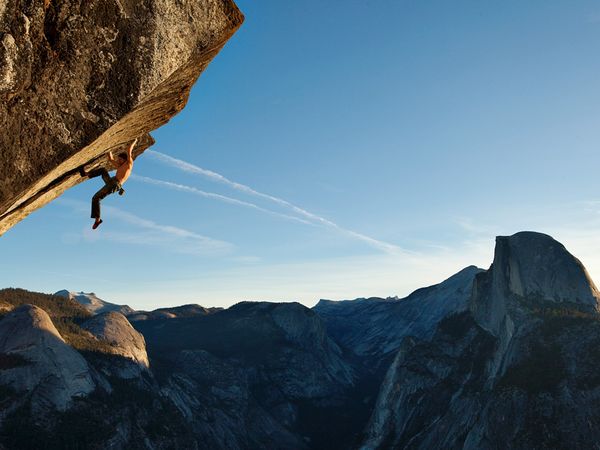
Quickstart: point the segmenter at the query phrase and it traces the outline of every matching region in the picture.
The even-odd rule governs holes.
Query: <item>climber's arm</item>
[[[118,168],[119,166],[118,162],[117,162],[112,153],[110,150],[107,156],[108,159],[113,168]]]
[[[131,144],[128,150],[128,162],[131,164],[133,164],[133,154],[132,156],[133,149],[138,140],[137,137]]]

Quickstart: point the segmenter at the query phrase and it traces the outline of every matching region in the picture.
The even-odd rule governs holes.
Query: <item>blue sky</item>
[[[183,112],[153,134],[158,143],[137,161],[125,197],[111,196],[103,202],[105,222],[97,232],[90,231],[89,200],[100,185],[97,179],[83,183],[25,220],[1,237],[0,285],[50,292],[62,289],[94,291],[103,299],[143,309],[194,302],[209,306],[226,306],[241,300],[301,301],[310,306],[320,298],[403,295],[420,286],[436,283],[469,264],[490,266],[495,236],[529,229],[552,234],[585,263],[593,277],[600,281],[600,183],[598,179],[600,130],[600,59],[596,56],[600,39],[600,5],[592,1],[473,2],[374,0],[288,2],[237,0],[247,20],[198,81]]]

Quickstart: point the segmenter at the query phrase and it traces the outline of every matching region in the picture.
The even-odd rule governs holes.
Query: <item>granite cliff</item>
[[[0,174],[0,235],[28,215],[83,180],[77,170],[82,167],[90,168],[106,164],[104,156],[109,150],[117,150],[136,137],[142,137],[135,153],[136,157],[154,142],[148,133],[165,123],[185,106],[191,87],[212,59],[242,23],[243,17],[232,0],[188,0],[175,2],[168,0],[103,0],[87,2],[68,0],[36,1],[0,0]]]
[[[467,310],[448,316],[438,323],[431,340],[418,336],[406,336],[385,375],[361,448],[410,448],[419,449],[442,448],[483,449],[505,448],[522,449],[595,448],[600,425],[596,418],[600,408],[600,380],[596,374],[599,368],[600,324],[597,290],[582,264],[559,243],[547,235],[523,231],[509,237],[497,237],[494,261],[490,269],[475,276]]]

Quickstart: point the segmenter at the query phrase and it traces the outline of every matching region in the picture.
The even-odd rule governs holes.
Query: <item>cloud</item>
[[[267,214],[298,222],[309,225],[313,224],[306,220],[293,216],[262,208],[255,204],[216,193],[203,191],[199,189],[189,186],[138,175],[132,175],[131,178],[133,180],[164,187],[171,189],[194,194],[203,197],[213,199],[227,203],[250,208],[260,211]]]
[[[233,181],[220,174],[153,150],[147,150],[146,153],[154,157],[165,164],[186,172],[199,175],[209,179],[226,185],[238,191],[273,202],[316,224],[332,229],[339,233],[363,242],[377,249],[389,254],[397,254],[406,252],[403,249],[396,245],[379,240],[355,231],[347,229],[327,219],[310,212],[283,199],[257,191],[249,186]]]
[[[207,256],[229,254],[235,249],[234,245],[228,242],[211,238],[186,229],[170,225],[164,225],[138,216],[115,207],[103,205],[103,209],[111,219],[115,219],[133,226],[139,230],[132,232],[116,232],[101,228],[95,231],[85,227],[82,238],[88,241],[107,240],[113,242],[129,244],[155,246],[179,253]],[[82,212],[88,212],[88,207],[86,203],[70,199],[62,198],[57,199],[57,203]]]

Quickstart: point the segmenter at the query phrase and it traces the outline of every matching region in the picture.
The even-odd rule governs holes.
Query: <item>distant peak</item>
[[[471,265],[464,268],[458,272],[454,274],[442,282],[441,284],[464,278],[471,278],[476,274],[485,270],[474,265]]]
[[[545,240],[549,240],[557,242],[553,237],[547,234],[539,232],[534,231],[530,231],[524,230],[526,231],[521,231],[509,236],[497,236],[497,238],[520,239]]]
[[[70,297],[70,291],[66,289],[62,289],[64,290],[60,290],[54,293],[53,295],[68,298]]]

